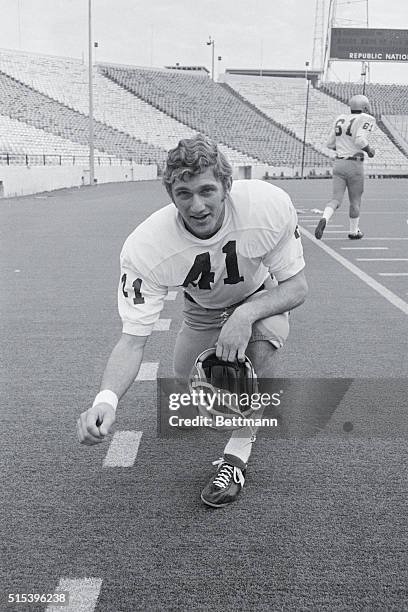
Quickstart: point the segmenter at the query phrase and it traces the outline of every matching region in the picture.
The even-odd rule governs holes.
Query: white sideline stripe
[[[159,366],[159,363],[155,362],[142,362],[140,367],[139,372],[135,380],[138,381],[157,380],[157,374]]]
[[[390,247],[377,246],[379,247],[365,246],[362,246],[358,247],[340,247],[342,251],[343,250],[388,250],[389,248]]]
[[[349,233],[348,230],[324,230],[324,234],[329,234],[327,233],[336,234],[344,234]]]
[[[380,277],[381,276],[393,277],[402,276],[408,276],[408,272],[397,272],[395,273],[392,272],[388,273],[378,273]]]
[[[171,319],[158,319],[154,325],[153,331],[168,331],[170,327],[171,321]]]
[[[136,459],[142,435],[142,431],[116,431],[112,439],[108,451],[104,460],[103,467],[129,467],[133,466]]]
[[[404,314],[408,315],[408,303],[400,298],[352,263],[323,242],[319,241],[307,230],[300,226],[301,233],[307,237],[317,246],[328,254],[339,263],[377,292],[397,308],[401,310]]]
[[[96,606],[102,583],[102,579],[98,578],[68,579],[66,578],[61,578],[57,587],[54,592],[55,594],[67,591],[69,592],[69,602],[67,606],[55,606],[51,604],[46,607],[46,612],[61,612],[62,609],[65,612],[93,612]]]
[[[174,301],[177,297],[178,292],[176,291],[169,291],[165,298],[165,300],[170,301]]]
[[[408,258],[356,258],[357,261],[374,262],[382,261],[386,262],[390,261],[391,262],[395,262],[408,261]]]

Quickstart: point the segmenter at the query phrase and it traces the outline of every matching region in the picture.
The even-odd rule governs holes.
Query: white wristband
[[[115,412],[118,404],[118,399],[117,395],[113,392],[110,390],[106,389],[101,391],[96,395],[96,396],[92,406],[93,407],[98,404],[102,403],[106,403],[112,406]]]

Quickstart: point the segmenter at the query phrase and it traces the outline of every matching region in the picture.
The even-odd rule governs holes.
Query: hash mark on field
[[[404,261],[408,261],[408,258],[356,258],[357,261],[374,262],[382,261],[385,262],[391,261],[389,262],[394,262],[398,261],[399,262]]]
[[[170,327],[171,321],[171,319],[158,319],[154,325],[153,331],[168,331]]]
[[[136,459],[142,435],[142,431],[116,431],[113,437],[103,464],[103,467],[129,467],[133,466]]]
[[[135,380],[139,381],[157,380],[157,375],[159,364],[158,362],[142,362],[139,372]]]
[[[313,234],[304,228],[300,226],[300,232],[312,241],[317,246],[323,250],[344,267],[378,293],[384,298],[405,314],[408,315],[408,303],[403,300],[398,296],[385,287],[354,264],[326,244],[316,239]]]
[[[62,609],[65,612],[93,612],[96,606],[102,583],[102,579],[96,578],[70,579],[61,578],[57,587],[54,592],[54,594],[65,592],[69,592],[69,601],[68,605],[61,606],[61,604],[57,606],[49,605],[46,609],[47,612],[61,612]]]
[[[408,272],[392,272],[388,273],[378,273],[380,277],[381,276],[391,277],[394,276],[408,276]]]
[[[366,241],[391,241],[408,240],[408,237],[373,237],[365,236],[364,239]],[[328,240],[343,240],[342,238],[338,238],[332,237],[334,238],[328,238]],[[327,233],[326,231],[325,234]]]
[[[376,247],[370,246],[361,246],[357,247],[340,247],[342,251],[343,250],[387,250],[390,248],[388,247],[380,246]]]
[[[328,227],[335,228],[342,228],[345,226],[342,224],[329,224]],[[316,224],[312,225],[307,225],[307,227],[311,228],[315,228],[316,226]],[[330,230],[325,230],[328,231]]]
[[[169,291],[165,298],[165,300],[170,301],[174,301],[177,297],[178,292],[176,291]]]

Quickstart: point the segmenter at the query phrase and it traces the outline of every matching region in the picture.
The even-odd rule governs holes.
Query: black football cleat
[[[229,463],[223,458],[212,463],[218,466],[217,473],[211,479],[201,493],[201,500],[206,504],[212,507],[217,508],[228,505],[236,500],[244,485],[245,481],[245,476],[246,470]]]
[[[326,226],[327,222],[325,218],[321,218],[315,230],[315,235],[316,239],[320,240],[321,239]]]
[[[362,239],[364,235],[364,233],[360,230],[358,230],[357,233],[353,234],[354,233],[349,233],[348,236],[349,239],[354,240]]]

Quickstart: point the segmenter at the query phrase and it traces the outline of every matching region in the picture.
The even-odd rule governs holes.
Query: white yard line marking
[[[142,435],[142,431],[116,431],[112,439],[108,451],[103,464],[103,467],[129,467],[133,466],[136,459]]]
[[[395,277],[408,276],[408,272],[391,272],[389,273],[378,273],[379,276],[390,277]]]
[[[139,372],[135,380],[140,381],[157,380],[157,374],[159,366],[159,363],[155,362],[142,362]]]
[[[69,592],[69,601],[68,605],[63,605],[53,606],[51,603],[46,609],[47,612],[61,612],[62,609],[65,612],[93,612],[96,607],[103,579],[95,578],[69,579],[65,578],[61,578],[54,594],[60,594],[63,592]]]
[[[408,240],[408,237],[375,237],[365,236],[363,241],[391,241]],[[343,238],[338,238],[332,237],[334,238],[328,238],[328,240],[343,240]]]
[[[408,261],[408,258],[356,258],[357,261],[374,262],[382,261],[385,262],[391,261],[389,262],[395,262]]]
[[[362,246],[358,247],[340,247],[342,251],[343,250],[388,250],[389,248],[390,247],[379,246],[375,247],[371,246]]]
[[[342,224],[329,224],[328,227],[331,228],[342,228],[345,226]],[[306,226],[311,228],[316,227],[316,225],[308,225]],[[324,230],[327,231],[329,230]]]
[[[403,312],[404,314],[408,315],[408,303],[403,300],[399,297],[345,258],[323,242],[316,240],[314,236],[307,230],[300,226],[301,233],[311,240],[316,245],[328,254],[339,263],[377,292],[388,301]]]
[[[171,321],[171,319],[158,319],[154,325],[153,331],[168,331],[170,327]]]
[[[325,229],[324,234],[345,234],[349,233],[348,230],[326,230]]]
[[[169,291],[165,298],[165,300],[169,301],[173,301],[177,298],[178,292],[176,291]]]

